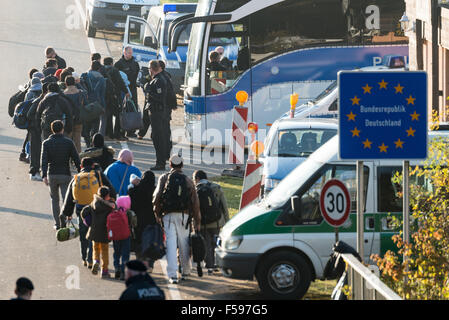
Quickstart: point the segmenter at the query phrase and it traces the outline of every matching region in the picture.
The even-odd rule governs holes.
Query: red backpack
[[[115,241],[123,240],[127,239],[130,235],[130,231],[127,214],[122,210],[116,210],[109,214],[107,218],[107,223],[108,239]]]

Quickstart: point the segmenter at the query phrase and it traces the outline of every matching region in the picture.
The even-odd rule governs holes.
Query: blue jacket
[[[128,193],[128,186],[130,179],[131,174],[134,174],[140,178],[142,176],[141,172],[138,168],[134,166],[130,166],[120,161],[116,161],[107,167],[104,172],[107,177],[110,181],[114,188],[117,192],[118,196],[126,196]],[[125,170],[128,166],[128,171]],[[126,176],[124,178],[125,172],[126,172]],[[123,180],[123,185],[122,183]]]

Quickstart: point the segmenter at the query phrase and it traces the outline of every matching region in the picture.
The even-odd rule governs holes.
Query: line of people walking
[[[156,151],[156,165],[143,173],[135,166],[133,153],[127,149],[121,150],[115,160],[115,149],[105,146],[105,141],[115,138],[122,141],[133,136],[134,132],[123,132],[120,127],[120,108],[122,99],[129,98],[137,103],[137,75],[139,67],[132,57],[132,49],[126,47],[122,57],[114,66],[112,57],[103,58],[102,66],[100,54],[92,54],[90,70],[79,75],[73,67],[66,67],[65,60],[58,56],[53,48],[47,48],[45,52],[47,59],[41,73],[36,69],[30,70],[28,83],[11,99],[25,100],[17,104],[12,115],[10,106],[9,113],[14,119],[14,125],[28,131],[18,160],[30,163],[30,180],[42,181],[49,187],[52,212],[55,223],[53,228],[57,231],[71,223],[73,214],[78,218],[80,246],[82,264],[104,278],[109,278],[109,241],[113,243],[114,278],[126,280],[126,268],[129,264],[132,250],[145,267],[138,263],[130,263],[137,278],[154,287],[141,272],[153,270],[154,259],[143,254],[143,236],[147,226],[160,224],[165,230],[168,282],[178,283],[178,270],[184,280],[191,274],[191,264],[189,239],[191,232],[202,233],[207,241],[206,266],[210,274],[215,270],[214,257],[215,239],[220,229],[229,218],[226,200],[220,186],[209,182],[204,171],[196,171],[192,180],[182,172],[184,160],[178,155],[169,156],[171,152],[170,125],[171,113],[176,107],[176,98],[170,78],[162,61],[153,60],[149,64],[149,75],[140,79],[145,94],[144,125],[137,138],[142,139],[151,124],[152,138]],[[154,170],[164,170],[168,160],[171,172],[163,174],[156,185]],[[147,290],[143,297],[149,297],[161,297],[159,290]],[[85,139],[86,151],[81,149],[81,138]],[[219,218],[208,219],[212,212]],[[211,190],[204,193],[204,185]],[[77,172],[73,177],[72,168]],[[178,249],[180,264],[178,268]]]

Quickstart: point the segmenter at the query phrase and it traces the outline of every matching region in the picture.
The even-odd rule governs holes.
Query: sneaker
[[[33,175],[31,173],[30,176],[30,180],[33,181],[43,181],[43,180],[39,173],[37,173]]]
[[[170,278],[169,281],[170,284],[178,284],[178,279],[176,278]]]
[[[186,281],[188,279],[189,275],[183,274],[182,273],[181,279],[182,281]]]
[[[209,268],[207,272],[208,272],[209,275],[213,274],[214,270],[214,269]]]
[[[88,269],[92,269],[93,267],[93,263],[92,262],[88,262]]]
[[[83,266],[87,267],[88,265],[87,261],[86,260],[82,260]]]
[[[57,231],[62,227],[55,225],[54,225],[53,228],[56,232]]]
[[[97,262],[96,261],[93,265],[92,270],[92,274],[97,275],[100,268],[100,264]]]
[[[21,153],[19,156],[19,161],[21,161],[26,162],[28,158],[27,157],[26,153]]]
[[[143,140],[143,136],[137,136],[137,139],[142,140]]]
[[[103,270],[101,274],[101,278],[110,278],[110,275],[108,270]]]
[[[119,279],[120,279],[121,272],[119,271],[115,271],[115,273],[114,278],[118,280]]]

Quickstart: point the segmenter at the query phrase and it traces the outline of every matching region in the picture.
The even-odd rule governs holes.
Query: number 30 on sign
[[[320,207],[322,215],[326,222],[330,225],[334,227],[338,227],[345,223],[349,215],[351,207],[351,201],[349,192],[345,185],[341,181],[336,179],[328,180],[321,191],[320,198]]]

